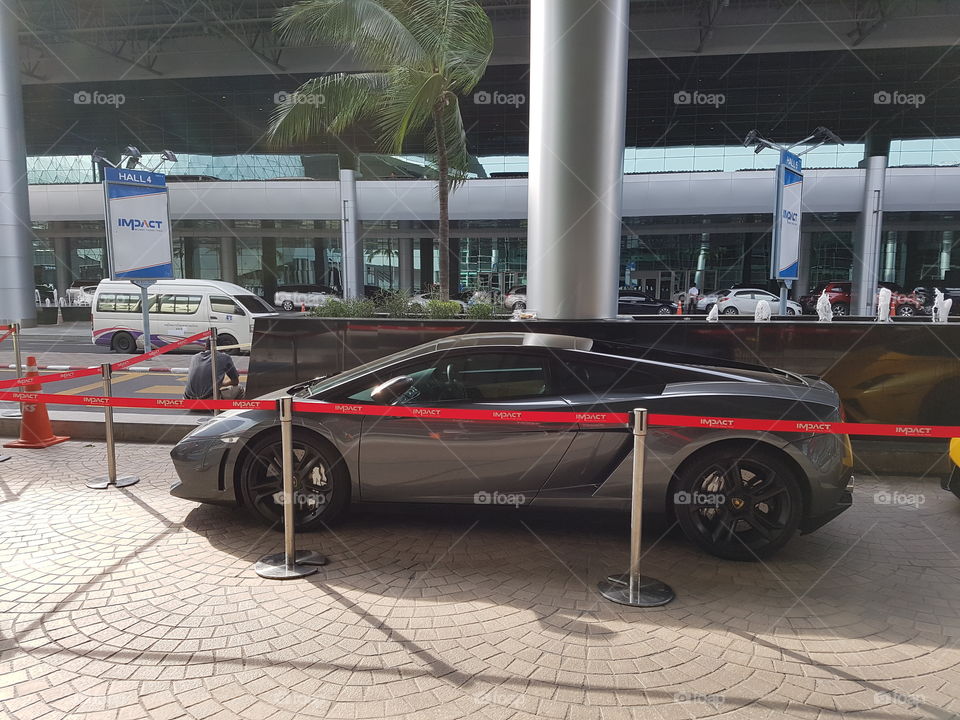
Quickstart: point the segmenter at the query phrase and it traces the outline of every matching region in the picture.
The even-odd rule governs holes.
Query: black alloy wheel
[[[675,312],[668,306],[660,306],[657,312],[658,315],[671,315]]]
[[[290,312],[294,310],[294,303],[290,300],[284,300],[281,304],[282,309],[285,311]]]
[[[126,354],[132,354],[136,352],[137,348],[136,341],[130,333],[123,331],[115,333],[111,341],[111,349],[117,353]]]
[[[916,310],[911,304],[906,303],[899,305],[896,309],[896,315],[902,317],[911,317],[917,315]]]
[[[293,499],[297,529],[303,531],[316,530],[336,520],[343,512],[349,500],[349,485],[342,459],[317,437],[307,432],[295,432],[293,440]],[[246,451],[238,471],[239,493],[244,506],[263,522],[282,528],[283,506],[282,453],[281,436],[277,433],[271,433],[254,442]]]
[[[673,487],[672,503],[678,522],[687,537],[709,553],[721,558],[735,560],[755,560],[770,556],[786,544],[798,529],[802,515],[802,497],[795,470],[773,452],[762,448],[742,449],[730,447],[704,453],[682,468]]]

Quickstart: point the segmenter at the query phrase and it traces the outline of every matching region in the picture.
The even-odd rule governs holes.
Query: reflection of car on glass
[[[339,297],[337,291],[330,286],[317,284],[300,284],[296,285],[287,285],[279,286],[274,296],[274,305],[281,308],[285,311],[299,310],[303,306],[310,308],[319,306],[331,298]]]
[[[642,291],[634,290],[619,290],[618,295],[618,315],[666,315],[677,314],[677,303],[667,300],[656,298]]]
[[[65,300],[66,304],[76,306],[91,306],[99,280],[79,280],[72,283],[70,287],[65,290]]]
[[[913,291],[912,295],[916,300],[919,305],[919,313],[928,316],[932,316],[935,299],[936,295],[935,290],[939,288],[926,287],[916,287]],[[949,288],[939,287],[945,300],[952,299],[952,304],[948,315],[960,315],[960,288]]]
[[[712,292],[700,294],[696,305],[696,310],[708,313],[716,303],[721,294],[725,290],[717,290]],[[753,287],[750,285],[741,283],[732,285],[727,289],[740,289]]]
[[[834,316],[845,316],[850,314],[852,286],[852,281],[831,281],[816,286],[809,295],[802,296],[799,300],[804,312],[808,314],[816,314],[816,304],[824,290],[832,308]],[[912,294],[906,293],[903,288],[895,283],[884,281],[880,281],[877,288],[888,288],[891,292],[891,301],[893,305],[893,315],[908,317],[922,312],[923,304]],[[873,303],[876,305],[877,297]]]
[[[780,298],[768,291],[756,288],[744,288],[725,290],[717,293],[717,302],[718,310],[721,314],[732,315],[742,314],[751,315],[755,313],[758,304],[761,300],[765,300],[770,304],[771,312],[776,315],[779,309]],[[787,315],[800,315],[801,307],[797,302],[787,300]]]
[[[527,287],[524,285],[511,287],[503,297],[503,306],[510,311],[519,310],[526,310],[527,292]]]
[[[641,404],[654,413],[825,421],[840,420],[839,396],[826,382],[766,368],[729,363],[724,367],[678,364],[630,356],[655,351],[550,334],[495,333],[449,337],[421,345],[342,373],[293,386],[269,397],[290,393],[305,404],[350,406],[353,414],[294,413],[294,503],[300,528],[316,529],[337,518],[351,501],[482,504],[495,495],[510,496],[521,505],[627,510],[630,506],[633,438],[627,427],[590,424],[590,412],[626,412]],[[653,427],[647,437],[646,508],[652,512],[672,514],[690,539],[717,556],[740,559],[763,557],[783,546],[797,530],[810,533],[849,507],[852,459],[846,435],[769,433],[701,427],[686,429]],[[276,411],[230,411],[192,431],[171,452],[180,479],[170,490],[174,496],[195,501],[244,506],[268,524],[281,519],[281,444]],[[430,416],[444,408],[582,412],[577,424],[530,421],[447,420]],[[407,405],[419,409],[414,417],[363,417],[365,405]]]

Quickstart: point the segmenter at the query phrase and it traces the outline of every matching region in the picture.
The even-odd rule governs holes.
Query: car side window
[[[209,300],[210,304],[211,312],[216,313],[231,314],[243,316],[244,312],[232,299],[224,296],[210,296]]]
[[[377,385],[392,377],[406,375],[414,378],[414,385],[393,404],[416,405],[420,403],[507,401],[547,395],[549,383],[548,358],[524,353],[501,353],[448,354],[425,363],[415,363],[394,368],[385,376],[373,378],[364,383],[364,387],[352,393],[347,399],[352,402],[372,402],[370,394]]]
[[[573,395],[592,394],[599,398],[609,394],[656,394],[661,392],[665,384],[665,379],[644,367],[599,362],[591,360],[573,360],[563,359],[559,380],[564,393]]]

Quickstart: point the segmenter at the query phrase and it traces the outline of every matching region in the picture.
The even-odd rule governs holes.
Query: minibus
[[[151,345],[157,348],[215,326],[218,346],[249,345],[252,340],[255,317],[277,316],[276,310],[245,288],[226,282],[193,279],[159,280],[148,288]],[[96,288],[92,305],[92,340],[94,344],[108,347],[115,352],[129,354],[143,349],[143,317],[141,309],[141,288],[128,281],[102,280]],[[203,345],[201,341],[185,348],[195,350]]]

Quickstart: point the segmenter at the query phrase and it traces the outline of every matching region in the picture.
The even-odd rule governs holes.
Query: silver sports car
[[[838,394],[825,382],[776,370],[737,364],[714,367],[657,360],[643,350],[577,337],[528,333],[494,333],[450,337],[424,344],[342,373],[284,389],[302,402],[547,411],[624,412],[639,406],[663,414],[814,421],[840,421]],[[299,529],[316,529],[335,519],[352,502],[457,503],[627,509],[630,503],[632,435],[625,426],[528,422],[515,423],[411,417],[384,417],[294,412],[295,502]],[[743,431],[724,428],[651,427],[648,437],[644,498],[646,511],[672,514],[688,537],[706,551],[725,558],[750,559],[766,556],[783,546],[796,531],[812,532],[851,505],[852,455],[847,436]],[[230,411],[195,429],[171,451],[180,480],[170,490],[175,496],[195,501],[243,506],[270,524],[282,518],[281,444],[276,411]]]

